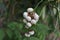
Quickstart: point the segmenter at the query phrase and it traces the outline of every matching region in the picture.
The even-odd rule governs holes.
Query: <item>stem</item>
[[[40,1],[39,1],[34,9],[35,11],[39,5],[43,0],[42,0]]]

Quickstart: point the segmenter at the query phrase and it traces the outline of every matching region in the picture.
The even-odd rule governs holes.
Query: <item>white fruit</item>
[[[32,24],[28,22],[26,25],[29,27],[33,26],[32,25]]]
[[[29,16],[27,16],[26,19],[27,21],[31,21],[31,17]]]
[[[29,33],[25,33],[26,38],[27,37],[30,37],[30,34]]]
[[[30,31],[29,33],[30,35],[34,35],[35,32],[34,31]]]
[[[23,15],[24,18],[26,18],[28,14],[27,12],[24,12]]]
[[[32,24],[36,24],[37,21],[33,19],[31,21]]]
[[[24,21],[22,22],[27,23],[27,20],[25,19],[22,20]]]
[[[37,13],[34,14],[34,19],[39,20],[39,17]]]
[[[33,12],[35,10],[33,8],[29,8],[28,7],[27,12]]]
[[[30,27],[26,26],[24,27],[28,29]]]

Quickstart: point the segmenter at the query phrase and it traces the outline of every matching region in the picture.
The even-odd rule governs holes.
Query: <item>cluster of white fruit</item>
[[[26,38],[27,37],[31,37],[29,36],[34,35],[35,32],[33,30],[31,31],[27,32],[29,33],[25,33]]]
[[[31,27],[32,25],[37,23],[39,19],[39,17],[37,13],[35,13],[33,8],[29,8],[26,10],[28,11],[23,13],[23,18],[24,16],[23,22],[26,23],[25,28],[27,28],[27,29]],[[29,36],[34,34],[34,31],[30,31],[29,33],[25,33],[26,38],[27,37],[31,37]]]

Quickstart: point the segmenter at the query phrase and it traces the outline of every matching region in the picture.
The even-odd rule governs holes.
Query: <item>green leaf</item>
[[[22,37],[19,31],[17,30],[15,30],[14,33],[16,36],[15,38],[19,39],[17,40],[22,40]]]
[[[5,35],[3,30],[1,28],[0,31],[0,40],[4,40],[3,39]]]
[[[35,37],[31,37],[29,38],[25,38],[22,40],[39,40],[39,39]]]
[[[10,22],[9,24],[8,22],[8,27],[13,30],[15,30],[18,25],[18,23],[16,22]]]
[[[46,6],[44,6],[41,11],[40,16],[41,14],[43,21],[45,18],[46,13],[45,15],[46,12]]]
[[[39,38],[39,40],[44,40],[46,35],[48,34],[48,30],[49,30],[48,26],[45,25],[41,23],[37,23],[37,25],[33,26],[31,29],[35,31],[35,35],[34,36]]]
[[[57,10],[54,8],[53,9],[54,15],[56,15]]]
[[[40,39],[41,40],[45,40],[45,38],[47,34],[43,32],[41,33],[40,34],[39,40]]]
[[[9,29],[7,29],[6,32],[9,38],[13,37],[12,36],[12,31]]]
[[[34,37],[30,37],[30,40],[40,40],[38,38]]]
[[[17,29],[20,30],[23,28],[23,24],[21,23],[14,22],[10,22],[8,25],[9,28],[13,30]]]
[[[19,22],[18,27],[20,30],[22,29],[24,25],[21,23],[20,24]]]
[[[60,18],[60,11],[59,13],[59,20]]]
[[[40,17],[41,8],[39,7],[38,6],[37,10],[36,10]]]
[[[41,23],[38,23],[36,27],[38,28],[36,29],[38,29],[42,32],[47,32],[49,28],[47,28],[49,27]]]

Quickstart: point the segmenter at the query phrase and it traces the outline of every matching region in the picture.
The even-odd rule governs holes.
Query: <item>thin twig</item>
[[[39,1],[34,9],[35,11],[39,5],[43,0],[42,0],[40,1]]]

